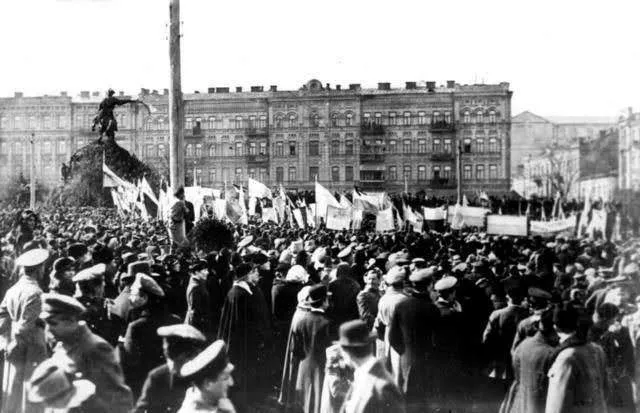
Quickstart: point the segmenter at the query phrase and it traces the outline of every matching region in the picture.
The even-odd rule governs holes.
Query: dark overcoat
[[[178,411],[185,396],[187,388],[190,386],[190,382],[182,378],[176,373],[170,370],[169,366],[166,363],[150,371],[143,386],[141,394],[135,406],[134,413],[174,413]]]

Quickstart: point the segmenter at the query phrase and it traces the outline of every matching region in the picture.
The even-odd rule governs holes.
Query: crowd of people
[[[469,411],[480,412],[636,412],[640,334],[640,240],[626,235],[624,243],[562,235],[552,239],[488,235],[477,229],[413,232],[333,231],[323,228],[304,229],[253,220],[247,225],[224,223],[233,244],[207,250],[192,241],[175,246],[167,229],[180,224],[120,216],[115,210],[89,207],[31,211],[6,208],[0,212],[1,247],[0,268],[0,347],[3,351],[1,412],[63,411],[82,412],[231,412],[276,411],[313,413]],[[172,214],[172,219],[184,220],[185,214]]]

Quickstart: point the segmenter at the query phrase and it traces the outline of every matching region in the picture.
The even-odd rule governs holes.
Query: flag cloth
[[[273,198],[271,191],[267,186],[260,182],[254,179],[250,178],[248,180],[248,193],[249,197],[262,198]]]
[[[306,210],[306,222],[308,226],[314,228],[316,227],[315,222],[315,204],[310,204],[309,206],[305,208]]]
[[[340,209],[340,204],[335,198],[332,193],[316,181],[315,184],[315,193],[316,215],[319,218],[326,220],[327,209],[329,205]]]
[[[144,176],[140,182],[140,190],[143,194],[147,195],[156,205],[160,204],[158,199],[155,195],[150,185]]]
[[[340,207],[344,208],[348,208],[353,209],[353,205],[349,199],[343,194],[341,195],[340,196],[340,202],[339,200]]]
[[[269,221],[273,222],[278,223],[278,219],[277,214],[274,208],[273,208],[266,207],[262,209],[262,218],[263,222],[269,222]]]
[[[240,223],[244,225],[248,225],[248,221],[247,210],[245,202],[244,192],[242,189],[242,185],[239,194],[239,204],[241,212]]]
[[[133,184],[130,183],[117,176],[105,163],[103,158],[102,170],[103,172],[103,188],[110,187],[119,187],[119,186],[127,188],[133,187]]]
[[[303,229],[305,228],[305,222],[302,214],[302,210],[298,208],[294,208],[292,212],[293,212],[293,216],[298,226]]]
[[[591,209],[590,198],[590,194],[585,198],[584,205],[579,221],[577,234],[579,238],[586,230],[589,224],[589,218],[588,216]]]
[[[454,209],[453,218],[451,224],[451,228],[457,230],[461,229],[464,225],[464,221],[462,213],[460,204],[459,203],[455,205]]]
[[[326,219],[326,225],[327,229],[336,230],[347,230],[350,228],[351,218],[351,210],[347,208],[339,208],[332,206],[328,206],[327,210]]]
[[[446,210],[442,208],[433,208],[423,207],[424,220],[428,220],[432,221],[445,220],[446,218]]]
[[[353,202],[354,208],[362,211],[376,213],[381,210],[391,207],[391,203],[389,198],[385,192],[375,193],[366,193],[360,192],[356,189],[354,189],[353,194]]]
[[[394,221],[393,210],[391,207],[380,211],[376,215],[376,229],[375,227],[376,232],[380,232],[389,231],[395,230]]]
[[[463,194],[462,206],[465,207],[469,206],[469,203],[467,198],[465,194]]]
[[[361,210],[353,210],[352,215],[352,229],[355,230],[360,230],[362,225],[363,217],[363,211]]]

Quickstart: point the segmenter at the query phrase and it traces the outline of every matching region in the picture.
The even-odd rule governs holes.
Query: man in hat
[[[349,264],[345,262],[341,262],[336,268],[336,279],[330,282],[328,287],[329,291],[332,295],[329,313],[338,326],[343,322],[359,318],[357,303],[356,298],[360,290],[360,286],[350,275],[351,268]]]
[[[352,388],[346,397],[343,409],[344,413],[355,413],[404,412],[405,408],[402,393],[385,367],[383,362],[374,356],[373,345],[375,337],[362,320],[354,320],[341,325],[339,331],[339,344],[347,362],[355,369]]]
[[[55,260],[53,264],[53,269],[50,275],[49,291],[72,296],[75,292],[75,285],[72,279],[75,273],[74,266],[75,268],[75,260],[71,257],[62,257]]]
[[[167,232],[169,233],[169,237],[171,241],[171,252],[173,253],[176,248],[184,247],[187,243],[186,232],[186,222],[188,211],[185,202],[185,193],[184,188],[181,186],[175,189],[173,203],[170,207],[170,216],[167,225]]]
[[[237,363],[236,377],[238,382],[237,390],[239,399],[244,400],[250,395],[260,391],[259,382],[260,366],[261,354],[265,351],[268,328],[267,310],[264,306],[264,300],[259,297],[259,290],[253,286],[258,282],[259,270],[248,263],[242,263],[235,268],[235,280],[224,301],[218,334],[218,338],[228,343],[230,355]]]
[[[30,402],[39,404],[40,406],[53,411],[85,411],[86,406],[83,404],[96,393],[96,385],[87,379],[75,377],[68,365],[64,365],[56,360],[52,359],[47,359],[40,364],[35,370],[30,380],[28,397]]]
[[[163,349],[166,362],[152,370],[148,374],[141,393],[134,410],[135,413],[153,413],[176,412],[179,408],[190,383],[180,375],[180,368],[199,353],[206,342],[205,336],[197,329],[187,324],[177,324],[158,328],[157,333],[163,339]]]
[[[305,413],[320,413],[320,408],[325,365],[326,349],[331,345],[332,331],[331,323],[325,312],[328,305],[328,290],[324,284],[317,284],[309,288],[307,299],[304,304],[309,309],[293,319],[290,331],[284,365],[283,385],[281,402],[285,404],[285,408],[295,405],[302,408]]]
[[[113,346],[117,345],[117,339],[119,335],[119,331],[110,318],[109,307],[111,301],[104,298],[105,282],[104,276],[106,269],[106,264],[97,264],[81,271],[73,277],[73,282],[77,283],[77,293],[74,297],[85,306],[86,310],[83,317],[91,331],[103,338]]]
[[[409,290],[410,295],[407,299],[400,301],[394,310],[389,328],[389,341],[394,350],[400,355],[399,374],[395,375],[398,385],[405,395],[408,401],[423,401],[433,394],[430,388],[431,383],[438,379],[429,361],[433,353],[433,333],[439,321],[440,313],[432,300],[432,294],[435,270],[423,268],[414,272],[408,277],[412,287]]]
[[[403,300],[407,299],[407,295],[404,292],[404,285],[406,276],[406,272],[404,268],[399,266],[394,266],[383,276],[383,280],[386,285],[386,289],[378,303],[378,313],[374,322],[374,328],[379,339],[377,351],[378,356],[387,360],[389,370],[393,373],[399,371],[399,355],[390,344],[389,339],[389,327],[395,310],[398,304]]]
[[[187,390],[179,413],[235,413],[235,408],[228,395],[229,388],[235,384],[232,375],[235,367],[229,361],[225,343],[221,340],[217,340],[199,354],[192,360],[184,364],[180,370],[180,374],[192,384]]]
[[[96,385],[96,394],[85,404],[87,411],[96,412],[118,412],[129,411],[132,406],[132,395],[130,389],[126,386],[120,365],[117,361],[113,347],[100,337],[90,331],[85,322],[80,320],[85,310],[84,306],[74,298],[57,294],[44,294],[42,300],[42,312],[40,316],[46,323],[48,334],[57,341],[53,357],[63,363],[67,360],[73,361],[74,372],[80,373],[83,377]]]
[[[41,310],[41,299],[42,291],[39,284],[44,274],[44,264],[49,256],[47,250],[41,249],[32,249],[20,255],[16,261],[16,265],[21,269],[21,276],[18,280],[6,293],[0,305],[0,347],[4,352],[4,363],[2,387],[2,412],[38,412],[38,408],[34,407],[27,399],[26,386],[36,365],[47,357],[47,350],[43,325],[38,320]]]
[[[529,308],[534,313],[520,321],[517,327],[515,336],[511,348],[511,352],[513,353],[517,347],[525,338],[534,336],[538,330],[540,323],[540,317],[549,307],[549,302],[553,296],[548,292],[536,287],[530,287],[528,290],[528,300]]]
[[[207,286],[207,280],[209,273],[208,265],[206,261],[198,261],[189,267],[190,278],[186,293],[188,307],[186,316],[185,323],[191,325],[196,328],[207,336],[211,336],[215,334],[212,323],[213,321],[212,306],[209,293]]]
[[[366,272],[363,278],[365,287],[359,292],[356,298],[360,318],[368,325],[370,329],[373,329],[374,322],[378,312],[378,303],[380,299],[380,270],[374,269]]]

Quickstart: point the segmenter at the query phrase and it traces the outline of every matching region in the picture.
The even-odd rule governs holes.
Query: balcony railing
[[[429,185],[431,188],[440,189],[444,189],[455,188],[456,184],[455,180],[446,178],[436,178],[438,179],[433,179],[429,180]]]
[[[383,163],[385,160],[385,155],[381,153],[360,153],[360,162],[367,163]]]
[[[366,135],[383,135],[384,133],[384,127],[381,125],[374,123],[363,123],[361,126],[361,134]]]
[[[430,157],[431,161],[438,162],[442,162],[451,161],[455,160],[455,156],[454,154],[449,152],[450,153],[444,152],[446,153],[432,153]]]
[[[269,135],[269,129],[266,127],[249,127],[245,128],[245,135],[249,137],[264,137]]]
[[[453,123],[444,121],[434,121],[436,122],[432,122],[429,126],[429,131],[432,133],[442,133],[451,132],[455,130],[455,126]]]
[[[259,155],[246,155],[245,157],[247,162],[250,163],[267,163],[269,160],[269,155],[263,154]]]

